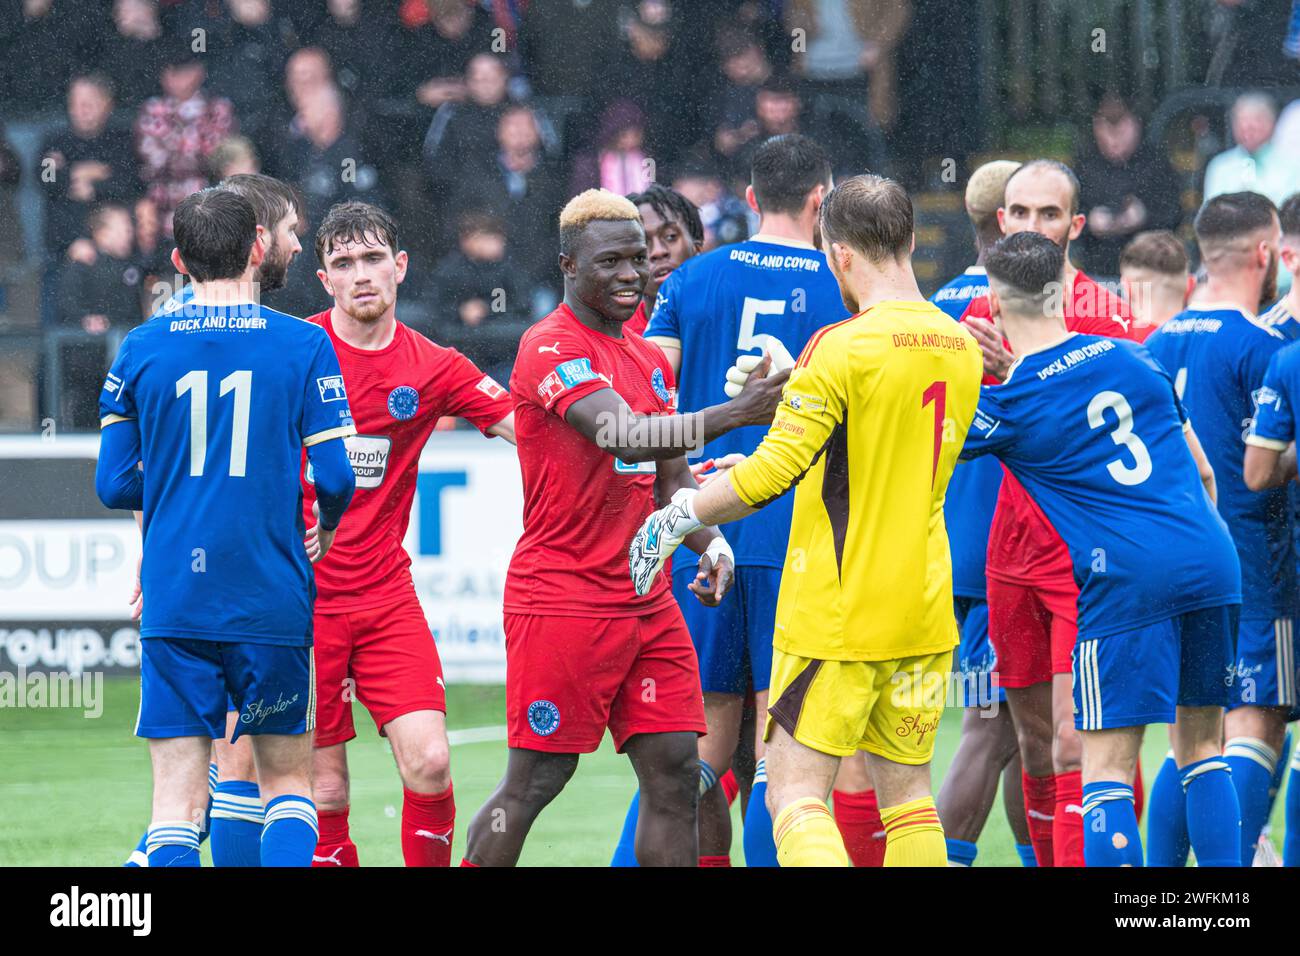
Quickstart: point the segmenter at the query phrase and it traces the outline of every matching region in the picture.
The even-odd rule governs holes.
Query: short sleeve
[[[1150,350],[1146,344],[1131,342],[1128,346],[1144,365],[1157,374],[1169,391],[1180,421],[1185,426],[1189,423],[1189,418],[1174,381],[1163,365]]]
[[[1254,393],[1256,413],[1252,427],[1246,439],[1246,444],[1282,451],[1295,439],[1295,424],[1292,400],[1287,382],[1286,369],[1292,364],[1288,359],[1291,354],[1299,355],[1292,346],[1274,356],[1268,367],[1263,383]]]
[[[343,377],[336,354],[325,332],[317,327],[318,340],[306,381],[300,433],[305,448],[331,439],[356,435]]]
[[[99,407],[101,428],[119,421],[138,419],[138,415],[134,390],[135,384],[131,363],[132,339],[129,335],[122,343],[111,368],[107,375],[99,396]]]
[[[686,278],[686,271],[680,266],[671,273],[658,290],[655,306],[642,336],[646,338],[653,337],[670,340],[680,343],[681,336],[678,312],[679,303],[682,298],[680,287]]]
[[[983,385],[980,391],[980,396],[974,417],[959,457],[963,460],[970,460],[988,454],[997,455],[1010,447],[1014,440],[1014,430],[1005,413],[1004,402],[999,390],[1007,387]]]
[[[530,335],[520,346],[513,378],[514,385],[525,398],[562,418],[573,403],[612,384],[593,369],[591,347],[573,334],[560,330],[544,335]]]
[[[435,376],[436,390],[443,398],[442,414],[463,418],[475,426],[481,432],[485,432],[511,414],[512,406],[507,390],[461,353],[453,349],[447,349]]]

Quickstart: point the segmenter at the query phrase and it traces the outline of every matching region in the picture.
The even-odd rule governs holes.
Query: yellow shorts
[[[953,651],[885,661],[834,661],[805,658],[774,649],[765,740],[769,738],[775,722],[803,745],[827,754],[846,757],[861,749],[905,765],[924,765],[931,760],[939,722],[944,707]]]

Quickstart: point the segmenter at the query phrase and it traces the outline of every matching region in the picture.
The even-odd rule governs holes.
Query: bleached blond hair
[[[572,198],[560,213],[560,254],[569,255],[575,242],[589,223],[600,221],[640,221],[640,215],[636,206],[625,197],[604,189],[594,188],[585,191]]]

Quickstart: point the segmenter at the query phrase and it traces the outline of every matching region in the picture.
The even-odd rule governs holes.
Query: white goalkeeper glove
[[[763,359],[763,355],[741,354],[726,374],[725,394],[731,399],[739,396],[750,375]],[[783,344],[777,339],[769,338],[766,348],[766,354],[770,355],[772,360],[768,375],[795,368],[795,360]]]
[[[649,515],[632,540],[628,554],[630,576],[638,595],[643,596],[648,593],[661,570],[685,537],[704,526],[694,514],[692,501],[698,489],[680,489],[672,495],[671,503]]]

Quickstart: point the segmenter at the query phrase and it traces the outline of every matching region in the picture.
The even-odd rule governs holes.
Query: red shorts
[[[639,733],[678,732],[706,733],[701,685],[695,648],[676,603],[641,616],[611,619],[506,613],[504,617],[507,663],[507,722],[509,747],[560,753],[588,753],[597,750],[607,726],[620,753],[629,738]]]
[[[1057,583],[1011,584],[990,577],[987,582],[989,637],[997,656],[996,668],[1001,687],[1022,688],[1050,680],[1054,674],[1071,674],[1071,658],[1077,634],[1077,589],[1071,579]]]
[[[316,613],[313,620],[317,701],[315,746],[324,747],[344,742],[356,736],[352,716],[352,700],[361,700],[383,735],[383,726],[401,715],[421,710],[446,711],[445,690],[438,651],[418,600],[413,596],[381,607],[337,613]]]

